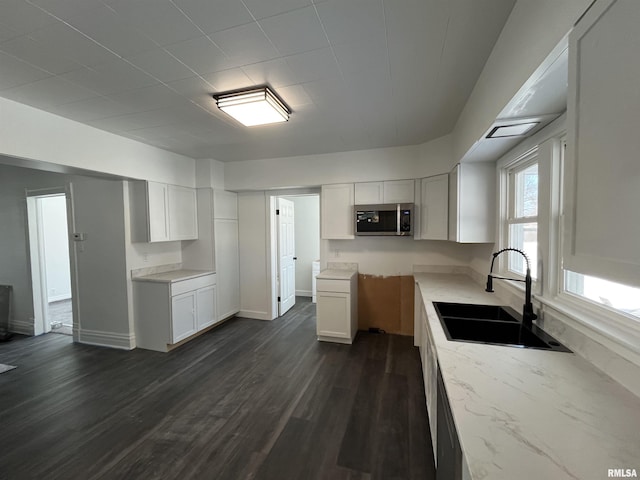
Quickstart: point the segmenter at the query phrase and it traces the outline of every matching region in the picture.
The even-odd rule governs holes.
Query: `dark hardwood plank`
[[[167,354],[140,350],[124,351],[74,344],[69,336],[50,334],[37,337],[18,337],[0,345],[0,362],[19,366],[0,377],[0,479],[171,479],[296,479],[367,480],[381,478],[434,478],[419,356],[410,338],[360,332],[352,346],[317,342],[315,336],[315,305],[300,298],[293,310],[272,323],[236,318]]]

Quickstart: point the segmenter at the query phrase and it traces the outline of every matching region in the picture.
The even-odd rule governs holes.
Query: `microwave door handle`
[[[397,221],[397,229],[396,234],[399,235],[400,235],[400,220],[401,222],[400,213],[400,204],[397,204],[397,213],[396,217]]]

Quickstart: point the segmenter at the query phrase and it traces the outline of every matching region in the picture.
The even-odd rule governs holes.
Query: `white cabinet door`
[[[197,314],[197,330],[199,331],[217,322],[216,303],[216,284],[196,290]]]
[[[320,337],[329,337],[351,339],[351,305],[350,294],[317,291],[317,335]]]
[[[447,174],[435,176],[421,179],[420,218],[420,239],[439,240],[447,240],[449,219],[448,214],[448,203],[449,199],[448,195],[449,179]]]
[[[374,204],[379,204],[383,203],[384,182],[367,182],[363,183],[355,183],[355,205]]]
[[[449,175],[449,222],[448,235],[450,240],[462,243],[493,243],[495,239],[496,191],[495,189],[496,169],[494,162],[463,163],[456,165]]]
[[[169,238],[172,240],[186,240],[197,239],[197,201],[195,189],[172,185],[168,185],[169,221]]]
[[[238,235],[238,220],[226,219],[216,219],[214,222],[214,229],[215,245],[214,243],[218,296],[218,319],[222,320],[236,313],[240,310],[239,285],[239,258]]]
[[[387,181],[383,182],[383,203],[414,203],[414,189],[415,181],[412,179],[410,180]]]
[[[168,241],[170,238],[168,217],[169,219],[168,190],[168,185],[155,182],[147,182],[147,207],[148,235],[149,242],[153,242]]]
[[[171,331],[171,343],[174,344],[197,332],[196,319],[196,292],[193,291],[171,297],[172,312]]]
[[[354,184],[334,184],[332,185],[323,185],[321,192],[321,237],[324,239],[354,239]]]

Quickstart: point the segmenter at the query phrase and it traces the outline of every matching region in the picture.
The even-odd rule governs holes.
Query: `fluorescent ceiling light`
[[[253,126],[288,121],[290,112],[286,105],[281,101],[265,86],[260,88],[236,92],[214,95],[218,108],[246,126]]]
[[[506,137],[521,136],[526,134],[529,132],[539,124],[539,122],[531,122],[527,123],[523,123],[510,125],[503,125],[494,127],[485,138],[497,138]]]

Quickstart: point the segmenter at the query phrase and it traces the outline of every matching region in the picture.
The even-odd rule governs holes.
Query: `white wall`
[[[407,275],[412,275],[414,265],[444,265],[467,266],[471,260],[474,246],[446,241],[415,240],[411,237],[357,237],[353,240],[321,240],[321,269],[326,268],[327,262],[357,263],[359,272],[364,274],[388,276]]]
[[[225,190],[224,163],[211,159],[200,159],[195,161],[196,187],[199,188],[209,188]]]
[[[195,186],[195,160],[156,148],[27,106],[0,97],[0,154],[21,159],[34,160],[137,179],[144,179],[186,186]]]
[[[240,273],[240,316],[252,318],[271,319],[271,292],[269,288],[270,280],[270,244],[268,240],[267,217],[269,199],[265,192],[247,192],[238,194],[238,214]]]
[[[71,287],[68,230],[67,225],[67,204],[65,195],[44,197],[37,200],[40,205],[45,271],[46,271],[47,299],[49,303],[71,298]]]
[[[318,195],[309,195],[307,196],[301,196],[285,197],[294,203],[295,227],[295,252],[297,259],[295,266],[296,268],[296,276],[295,283],[296,295],[303,296],[312,296],[312,262],[320,259],[320,204]]]
[[[591,0],[519,0],[514,7],[456,124],[453,134],[453,150],[454,162],[458,162],[465,154],[483,135],[507,104],[561,40],[565,37],[577,20],[593,1]]]
[[[224,164],[225,188],[232,191],[253,190],[265,190],[274,188],[318,186],[324,184],[413,178],[449,172],[451,163],[451,138],[446,136],[420,146],[408,146],[295,157],[232,162],[228,162]]]

